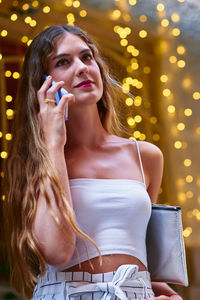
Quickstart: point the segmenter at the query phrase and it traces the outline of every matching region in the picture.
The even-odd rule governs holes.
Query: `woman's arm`
[[[152,203],[156,203],[157,201],[159,191],[162,179],[163,169],[163,157],[162,153],[159,148],[154,145],[147,143],[141,143],[141,154],[144,167],[144,171],[146,176],[147,182],[147,190],[151,199]],[[181,300],[182,298],[181,296],[177,295],[175,291],[166,284],[168,283],[152,282],[152,287],[156,297],[151,299],[168,300],[168,299],[175,300]]]
[[[57,83],[50,88],[49,87],[52,79],[49,76],[38,92],[38,99],[40,107],[40,111],[38,116],[42,129],[47,151],[53,168],[57,177],[61,184],[65,197],[72,208],[72,202],[68,178],[67,168],[65,158],[64,147],[66,143],[66,129],[64,117],[64,111],[67,101],[74,100],[73,94],[64,95],[57,106],[53,103],[45,103],[44,98],[53,99],[57,89],[63,85],[63,82]],[[44,189],[49,196],[51,209],[61,223],[66,234],[65,235],[50,213],[44,196],[40,193],[37,204],[37,208],[34,223],[34,234],[39,247],[47,263],[53,265],[59,266],[66,265],[71,258],[74,251],[75,243],[75,235],[71,228],[64,218],[57,206],[53,191],[46,180],[44,178]],[[69,237],[69,240],[66,239],[66,235]]]

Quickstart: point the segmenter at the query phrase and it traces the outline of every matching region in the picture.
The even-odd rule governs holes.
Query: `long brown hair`
[[[37,98],[37,93],[43,81],[43,76],[47,67],[47,61],[53,50],[56,41],[67,32],[77,35],[89,46],[100,69],[104,89],[102,98],[98,103],[98,110],[103,127],[110,133],[119,133],[120,129],[120,124],[115,109],[114,101],[116,97],[114,91],[120,89],[114,87],[106,65],[100,55],[95,45],[89,36],[79,28],[74,26],[65,25],[63,26],[51,26],[37,36],[32,42],[27,52],[23,65],[20,84],[16,101],[16,114],[14,124],[14,137],[8,163],[8,195],[4,208],[4,214],[6,238],[8,242],[8,246],[11,271],[11,281],[18,291],[24,294],[29,298],[32,294],[39,273],[44,274],[45,270],[45,261],[43,256],[37,245],[36,240],[33,234],[33,225],[39,193],[43,195],[50,209],[50,200],[44,188],[44,182],[48,181],[51,188],[54,193],[58,208],[64,216],[64,218],[80,238],[87,238],[96,246],[94,242],[79,229],[75,221],[74,214],[65,197],[59,180],[55,175],[54,171],[48,156],[44,141],[42,129],[38,118],[39,108],[39,104]],[[56,218],[58,226],[62,226]]]

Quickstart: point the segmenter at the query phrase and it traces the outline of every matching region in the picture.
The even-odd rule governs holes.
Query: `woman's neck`
[[[92,106],[84,107],[83,108],[75,111],[73,110],[70,116],[70,110],[69,113],[69,119],[67,122],[67,147],[74,148],[78,147],[93,148],[97,147],[105,141],[109,134],[103,127],[99,116],[97,106],[96,105]]]

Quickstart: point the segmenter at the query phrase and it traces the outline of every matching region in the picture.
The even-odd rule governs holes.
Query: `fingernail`
[[[47,78],[48,79],[52,78],[52,76],[50,75],[48,75]]]

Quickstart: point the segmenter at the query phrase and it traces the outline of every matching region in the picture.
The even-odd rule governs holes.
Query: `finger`
[[[56,109],[62,113],[62,116],[65,112],[65,117],[68,118],[68,106],[69,102],[75,102],[75,96],[72,94],[69,93],[63,96],[62,97],[58,104],[57,108]]]
[[[46,93],[50,86],[52,81],[52,77],[50,76],[48,76],[44,81],[44,82],[41,87],[38,91],[37,94],[38,100],[40,107],[40,108],[45,106],[47,104],[44,101],[45,98],[47,98],[46,95]]]

